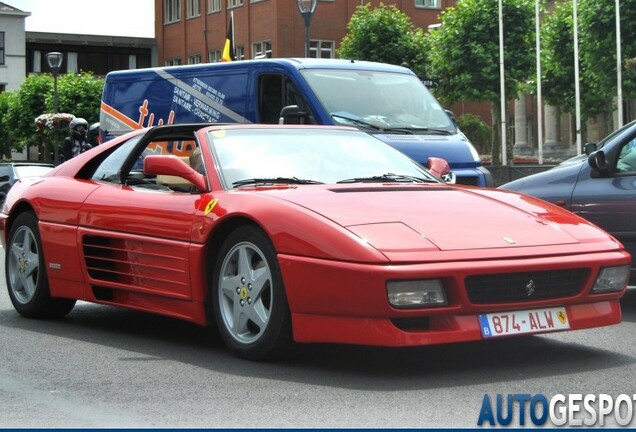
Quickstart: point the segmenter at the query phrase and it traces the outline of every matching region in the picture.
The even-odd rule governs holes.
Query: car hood
[[[375,136],[425,166],[430,156],[437,156],[442,157],[450,164],[451,168],[475,168],[482,165],[477,153],[474,149],[471,143],[464,139],[462,135],[458,134],[451,135],[429,134],[418,133],[413,135],[407,134],[394,134],[374,133]]]
[[[279,195],[281,198],[311,210],[341,225],[381,251],[447,251],[530,247],[556,245],[576,245],[580,240],[574,233],[563,229],[563,223],[572,225],[587,224],[583,220],[569,213],[534,198],[503,191],[488,189],[483,190],[443,185],[409,185],[401,186],[379,185],[366,187],[332,187],[307,191],[300,188],[293,192]],[[601,232],[590,225],[589,230]]]

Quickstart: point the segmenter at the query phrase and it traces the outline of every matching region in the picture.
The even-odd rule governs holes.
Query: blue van
[[[413,72],[407,68],[379,63],[349,60],[319,59],[283,59],[277,58],[120,71],[110,72],[106,78],[101,105],[100,124],[102,139],[107,140],[134,129],[164,124],[204,122],[279,123],[301,123],[354,126],[374,135],[425,166],[430,155],[448,160],[457,183],[481,186],[493,186],[492,176],[482,165],[476,150],[456,126],[453,120]]]

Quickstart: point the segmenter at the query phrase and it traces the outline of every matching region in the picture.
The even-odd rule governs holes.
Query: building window
[[[243,6],[243,0],[228,0],[227,7],[228,9],[233,8],[239,7]]]
[[[200,54],[196,54],[188,57],[188,64],[200,64],[202,59]]]
[[[220,12],[221,10],[221,0],[208,0],[208,13],[213,13]]]
[[[176,22],[180,20],[181,4],[181,0],[164,0],[164,23],[167,24]]]
[[[170,59],[166,60],[166,66],[176,66],[181,64],[181,62],[180,58],[176,58],[174,59]]]
[[[34,50],[33,53],[33,64],[31,72],[35,73],[39,73],[38,74],[42,72],[41,66],[42,62],[41,61],[42,58],[41,53],[39,50]]]
[[[208,54],[208,62],[211,63],[220,62],[222,57],[222,55],[221,50],[216,50],[214,51],[210,51]]]
[[[237,61],[241,60],[245,60],[245,50],[243,46],[237,46],[239,47],[235,47],[235,58]]]
[[[434,8],[439,9],[440,7],[440,0],[415,0],[415,7]]]
[[[200,0],[187,0],[187,18],[192,18],[197,17],[201,15]]]
[[[272,58],[272,52],[271,41],[260,41],[262,42],[257,42],[252,45],[253,58]]]
[[[335,44],[334,41],[310,40],[310,49],[309,56],[312,58],[334,58],[334,48]]]
[[[76,74],[79,72],[78,59],[78,53],[76,52],[68,52],[66,56],[67,68],[66,66],[67,73],[71,73]]]
[[[0,65],[4,65],[5,63],[5,32],[0,32]]]

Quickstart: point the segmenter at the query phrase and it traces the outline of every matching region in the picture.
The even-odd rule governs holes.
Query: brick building
[[[155,0],[155,34],[159,65],[189,64],[219,61],[227,33],[231,12],[234,18],[234,43],[238,60],[260,57],[305,57],[305,24],[294,0]],[[381,2],[377,0],[319,0],[310,26],[310,57],[335,58],[335,52],[346,33],[346,26],[358,5],[369,3],[376,8]],[[438,15],[445,8],[455,5],[456,0],[386,0],[384,4],[394,4],[409,17],[415,25],[426,29],[429,25],[438,23]]]

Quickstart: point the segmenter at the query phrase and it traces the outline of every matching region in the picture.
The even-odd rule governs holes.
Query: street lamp
[[[47,61],[50,68],[52,72],[54,79],[54,114],[57,114],[59,109],[58,106],[58,94],[57,79],[60,67],[62,63],[63,57],[62,53],[58,52],[51,52],[46,54]],[[58,165],[60,161],[58,143],[57,144],[58,134],[58,130],[57,126],[54,126],[54,164]]]
[[[306,32],[305,33],[305,56],[310,58],[310,40],[309,31],[311,20],[316,8],[318,0],[296,0],[298,9],[304,20]]]

